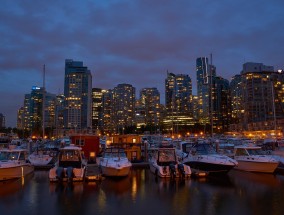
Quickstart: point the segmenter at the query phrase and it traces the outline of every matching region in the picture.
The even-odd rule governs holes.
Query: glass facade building
[[[82,129],[86,129],[91,127],[92,123],[91,119],[92,109],[91,111],[92,103],[91,101],[92,97],[92,76],[90,71],[87,67],[83,66],[83,62],[78,61],[74,61],[68,58],[65,62],[65,77],[64,94],[65,98],[64,123],[64,127],[68,129],[74,129],[76,133],[82,130]]]
[[[120,133],[125,127],[134,126],[135,122],[135,100],[136,102],[135,95],[135,89],[132,85],[128,84],[119,84],[114,88],[113,92],[113,96],[114,118],[115,126],[117,127],[117,131]]]

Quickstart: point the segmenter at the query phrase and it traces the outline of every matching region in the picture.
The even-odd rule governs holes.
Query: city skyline
[[[99,2],[87,1],[81,4],[75,1],[63,2],[9,1],[3,0],[0,15],[1,46],[0,51],[0,95],[2,99],[0,110],[6,117],[6,126],[16,127],[17,110],[23,105],[24,94],[30,93],[32,85],[42,86],[43,80],[43,65],[46,64],[46,87],[48,92],[57,94],[63,93],[64,83],[64,59],[71,59],[82,61],[91,71],[93,78],[93,87],[112,89],[118,84],[125,83],[133,85],[138,93],[143,87],[157,87],[161,95],[162,104],[165,98],[164,83],[168,71],[177,74],[188,74],[192,80],[194,93],[196,95],[196,58],[213,54],[213,64],[216,68],[217,75],[230,80],[232,76],[239,74],[242,69],[242,64],[246,62],[256,62],[274,66],[275,70],[284,68],[283,56],[279,47],[284,41],[282,25],[284,20],[281,10],[284,5],[283,1],[223,1],[219,2],[203,1],[194,2],[186,1],[173,2],[169,1],[117,1]]]

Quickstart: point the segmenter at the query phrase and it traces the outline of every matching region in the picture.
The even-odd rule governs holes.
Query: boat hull
[[[229,172],[229,171],[235,167],[235,165],[220,164],[216,163],[199,162],[197,161],[189,161],[184,163],[185,164],[190,166],[192,170],[199,171],[203,171],[209,174],[216,174],[220,173],[221,174],[225,174]]]
[[[118,167],[118,166],[115,167],[111,166],[107,166],[101,165],[101,170],[103,175],[107,176],[116,177],[120,177],[127,176],[129,173],[131,168],[130,164],[129,166],[122,166]]]
[[[50,182],[56,182],[61,180],[62,181],[67,181],[71,180],[67,177],[67,168],[63,168],[63,175],[61,179],[57,176],[56,172],[58,167],[55,167],[49,170],[49,178]],[[81,168],[73,168],[73,175],[72,180],[73,182],[78,181],[82,181],[84,180],[85,172],[85,167]]]
[[[277,162],[260,162],[248,161],[238,160],[238,164],[235,168],[235,169],[244,171],[255,172],[270,173],[274,173],[274,172],[278,166],[279,163]]]
[[[22,165],[10,167],[6,167],[0,168],[0,181],[8,180],[12,179],[19,178],[23,177],[33,172],[34,171],[34,167],[30,164],[24,164]]]

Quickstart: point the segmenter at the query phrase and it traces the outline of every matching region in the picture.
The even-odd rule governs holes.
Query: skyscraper
[[[243,71],[241,72],[242,80],[242,99],[243,109],[244,115],[242,123],[245,127],[243,129],[251,131],[264,130],[270,130],[283,129],[284,109],[284,89],[284,75],[283,71],[275,72],[273,66],[267,66],[260,63],[255,63],[249,62],[244,64],[243,65]]]
[[[193,114],[192,91],[192,85],[191,78],[187,75],[183,74],[179,74],[167,73],[167,77],[165,80],[165,100],[166,110],[167,114],[164,120],[164,124],[169,130],[170,126],[173,133],[178,133],[179,128],[189,125],[193,124]]]
[[[114,105],[114,115],[115,125],[117,126],[117,130],[121,132],[125,131],[123,129],[126,127],[134,126],[135,102],[135,89],[132,85],[128,84],[119,84],[115,87],[113,91]]]
[[[196,66],[197,86],[197,92],[199,108],[198,109],[198,115],[199,121],[201,124],[205,124],[210,123],[210,116],[211,108],[213,107],[210,106],[211,102],[212,92],[212,85],[213,80],[216,75],[216,70],[215,66],[209,64],[208,62],[208,58],[206,57],[198,57],[196,61]]]
[[[56,96],[55,103],[55,126],[54,124],[55,130],[54,134],[56,137],[65,136],[64,131],[64,104],[65,98],[63,94],[60,94]]]
[[[31,98],[31,94],[25,94],[24,100],[24,104],[23,109],[24,107],[23,122],[23,128],[29,130],[31,129],[30,111],[30,104]]]
[[[242,90],[241,81],[242,79],[240,74],[233,76],[230,83],[230,88],[231,108],[231,121],[230,130],[233,131],[241,131],[243,127],[240,123],[242,118],[243,118],[243,113],[242,94]]]
[[[92,91],[92,129],[98,130],[102,128],[102,95],[103,97],[102,89],[98,88],[93,88]]]
[[[140,101],[143,108],[145,112],[145,123],[146,125],[157,126],[160,122],[160,94],[157,88],[142,88],[140,92]]]
[[[43,101],[44,89],[41,87],[33,86],[32,89],[30,96],[29,107],[29,116],[30,128],[32,132],[32,135],[34,135],[38,136],[42,134],[43,116]]]
[[[92,87],[92,76],[90,71],[87,67],[83,66],[83,62],[78,61],[74,61],[71,59],[66,59],[65,62],[65,79],[64,92],[65,100],[64,123],[64,127],[69,129],[73,129],[77,132],[81,131],[81,129],[85,129],[91,127],[91,109],[92,101],[91,103]]]
[[[223,133],[227,131],[228,131],[231,117],[231,103],[230,94],[229,81],[219,76],[215,76],[213,80],[212,98],[212,106],[213,104],[212,113],[213,131],[215,133]]]
[[[177,114],[183,114],[191,116],[193,115],[192,98],[192,85],[191,78],[187,75],[183,74],[179,74],[167,73],[167,77],[165,81],[165,100],[167,113],[172,114],[172,113]]]
[[[43,128],[49,128],[49,134],[50,136],[55,124],[55,101],[56,95],[46,92],[43,87],[33,86],[30,94],[25,94],[24,105],[18,112],[18,117],[19,121],[18,128],[24,129],[29,131],[33,135],[38,136],[42,136],[43,132]],[[44,119],[44,124],[42,123]]]
[[[114,121],[114,109],[113,104],[114,106],[113,90],[109,89],[110,90],[102,90],[102,128],[103,133],[113,133],[117,130],[116,129]]]

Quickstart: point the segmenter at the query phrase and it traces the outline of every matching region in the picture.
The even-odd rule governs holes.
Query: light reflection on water
[[[278,175],[250,173],[232,170],[228,175],[183,180],[177,179],[173,181],[166,179],[157,178],[147,169],[133,169],[129,177],[117,179],[113,178],[107,178],[102,181],[83,183],[77,182],[72,184],[62,183],[64,184],[49,183],[48,178],[48,171],[37,171],[33,174],[20,180],[9,181],[0,183],[0,208],[1,214],[9,215],[26,214],[32,215],[45,214],[74,214],[78,215],[89,214],[133,214],[137,215],[142,214],[152,214],[157,211],[161,214],[165,215],[170,214],[231,214],[284,214],[284,176]]]

